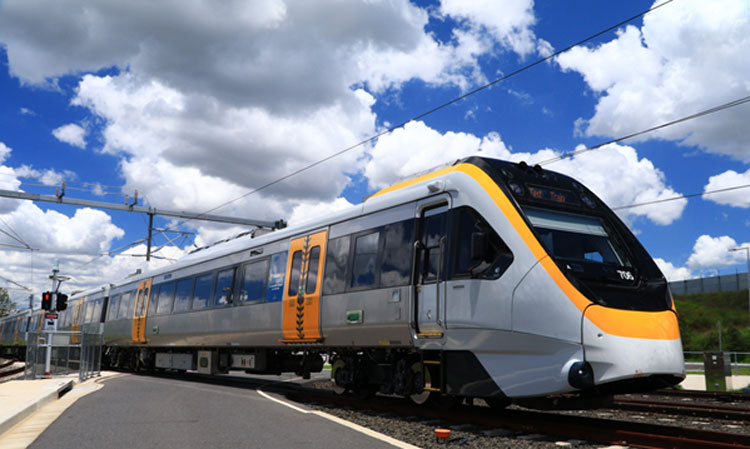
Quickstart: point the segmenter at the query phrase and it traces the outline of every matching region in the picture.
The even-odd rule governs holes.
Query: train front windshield
[[[551,255],[562,262],[579,263],[597,263],[614,265],[622,267],[631,267],[631,263],[623,252],[619,250],[608,234],[600,218],[576,214],[526,207],[525,212],[543,244]]]

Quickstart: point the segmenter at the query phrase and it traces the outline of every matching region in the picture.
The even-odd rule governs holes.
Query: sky
[[[565,52],[556,53],[661,3],[637,0],[627,2],[502,0],[498,1],[301,0],[211,1],[0,0],[0,188],[54,196],[65,182],[65,197],[122,204],[138,194],[138,204],[164,209],[294,223],[356,204],[369,194],[423,170],[472,155],[535,163],[569,155],[544,167],[579,179],[611,206],[638,237],[670,281],[745,271],[746,252],[731,249],[750,245],[750,187],[706,193],[750,184],[750,102],[573,155],[567,153],[593,147],[750,96],[750,3],[746,0],[675,0]],[[194,248],[249,230],[243,226],[155,217],[155,228],[183,231],[154,233],[155,259],[144,260],[148,220],[144,214],[0,198],[0,284],[22,308],[50,287],[51,269],[58,262],[65,292],[95,287],[123,278],[136,270],[165,266]],[[352,146],[344,153],[258,192],[254,190]],[[424,113],[509,74],[506,79],[428,115]],[[545,62],[514,72],[551,55]],[[353,146],[382,132],[379,138]]]

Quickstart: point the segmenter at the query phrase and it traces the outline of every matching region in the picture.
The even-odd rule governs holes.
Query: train
[[[383,189],[351,208],[266,234],[259,231],[196,250],[168,266],[70,296],[68,309],[60,314],[58,329],[103,333],[106,366],[148,370],[195,370],[211,374],[239,370],[260,374],[292,372],[306,378],[329,362],[334,389],[365,396],[376,392],[404,396],[418,403],[480,398],[499,407],[524,399],[562,396],[603,397],[618,393],[645,391],[677,384],[685,378],[683,352],[675,306],[664,275],[631,231],[603,201],[576,179],[535,165],[473,156],[416,176]],[[7,347],[19,341],[19,331],[32,328],[33,312],[3,319],[2,344]]]

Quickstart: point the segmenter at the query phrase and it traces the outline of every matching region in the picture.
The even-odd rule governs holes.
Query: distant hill
[[[719,351],[719,342],[717,328],[717,321],[721,321],[723,351],[729,352],[750,352],[750,328],[748,324],[748,290],[740,290],[701,294],[681,295],[674,296],[683,344],[684,351]]]

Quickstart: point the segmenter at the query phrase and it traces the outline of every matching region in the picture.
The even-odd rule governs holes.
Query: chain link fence
[[[101,359],[103,339],[101,334],[64,331],[50,331],[48,332],[29,332],[27,338],[25,374],[24,379],[33,379],[50,376],[57,376],[78,373],[80,382],[101,373]],[[49,371],[46,371],[46,364],[49,351]]]

